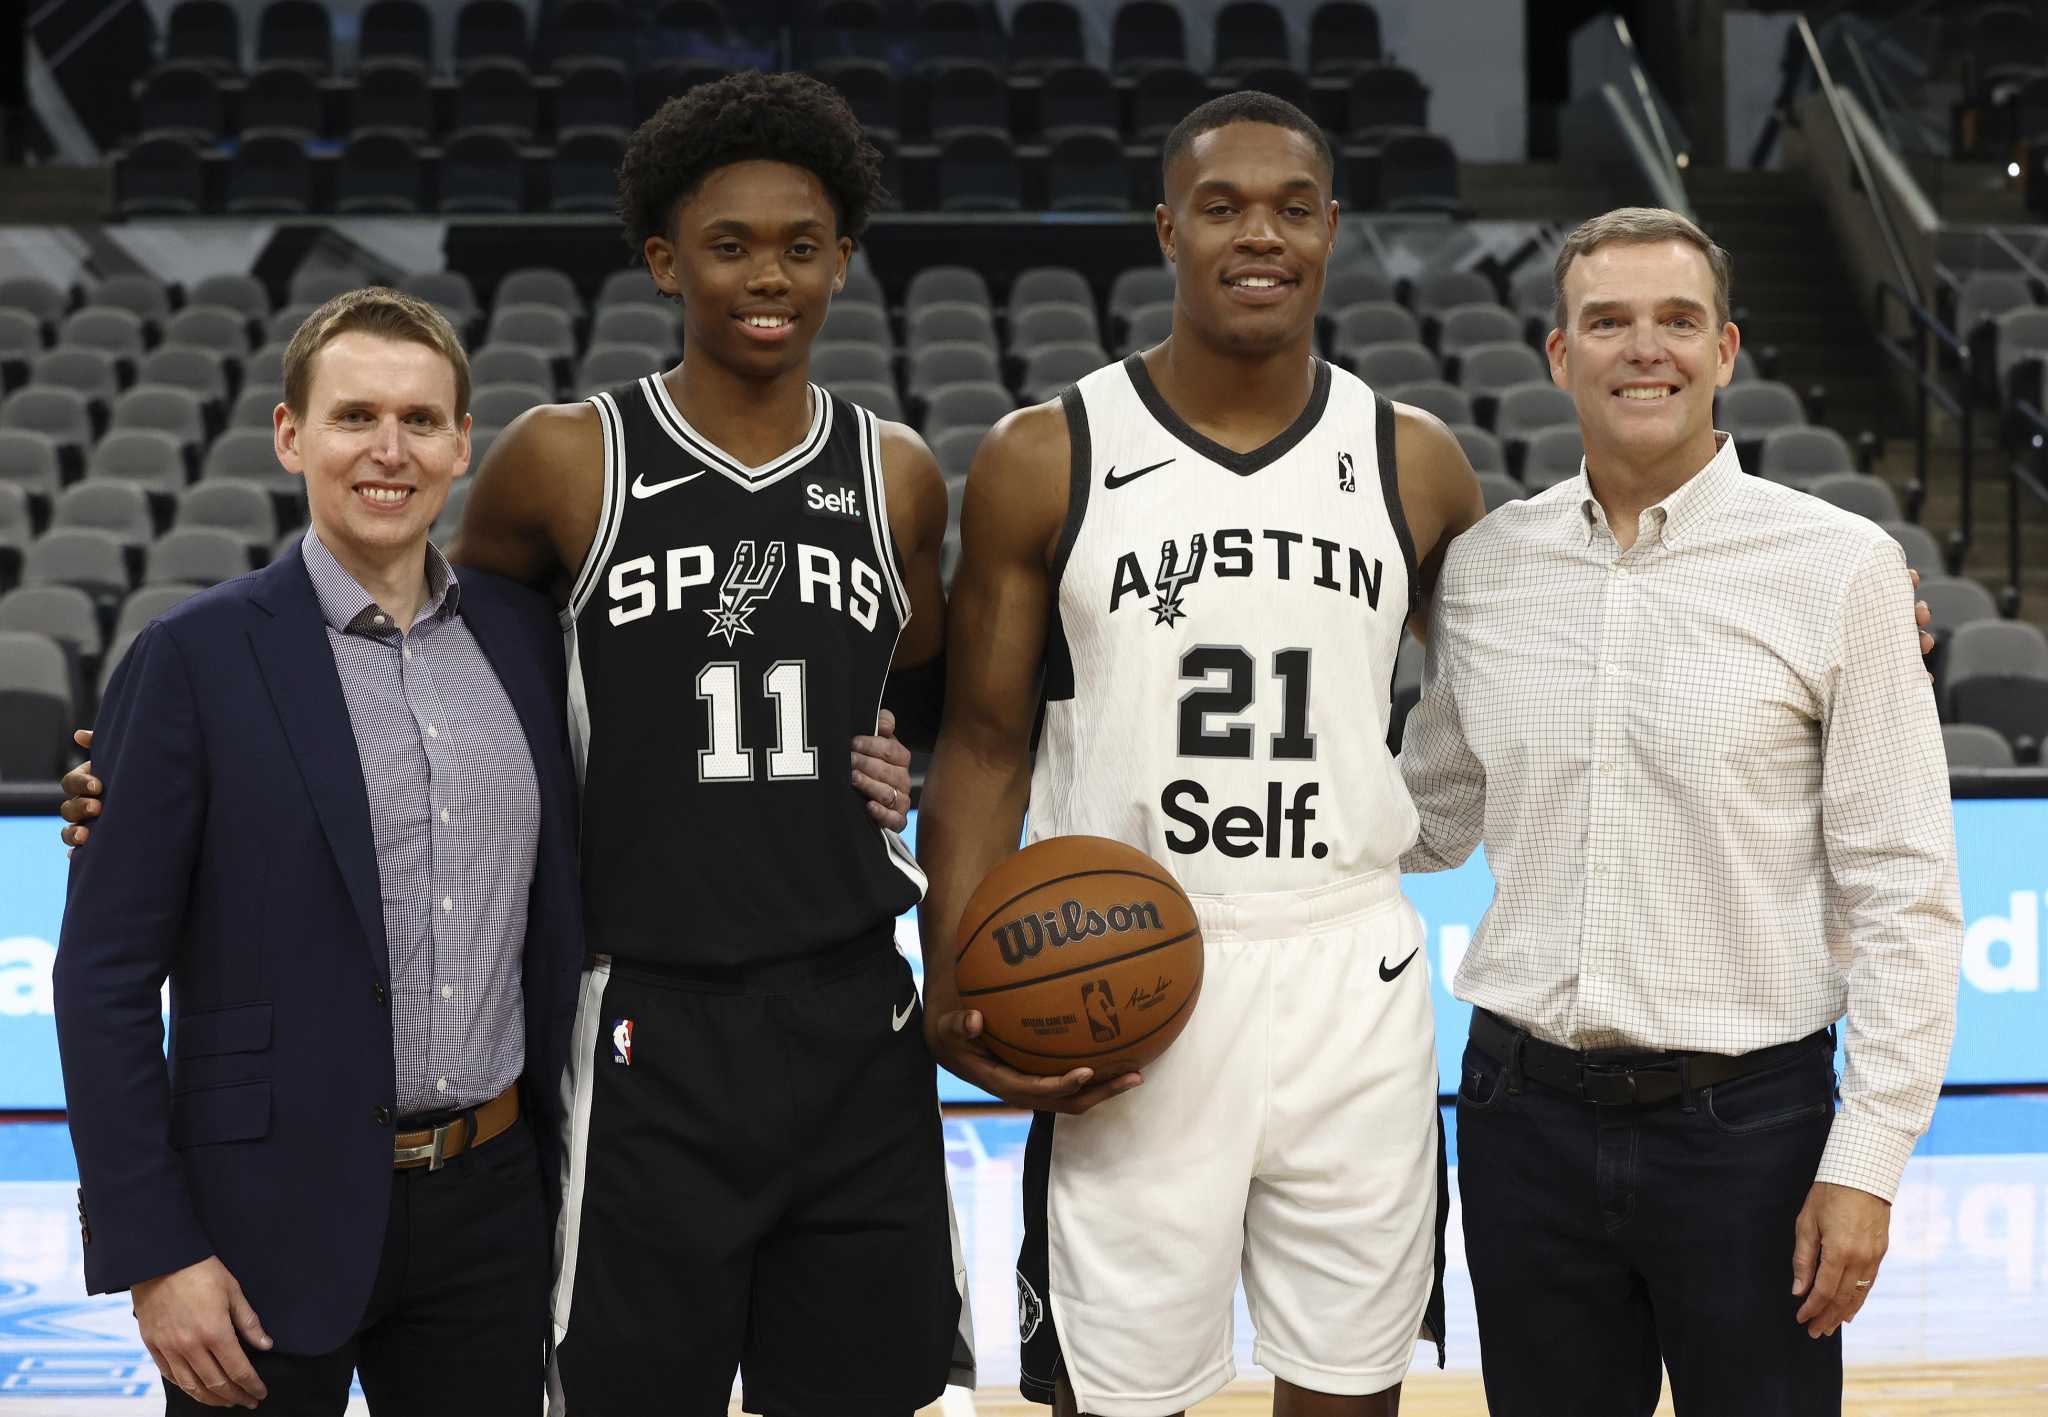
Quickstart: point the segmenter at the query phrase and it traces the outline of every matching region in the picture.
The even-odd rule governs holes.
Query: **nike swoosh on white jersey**
[[[903,1010],[899,1013],[892,1008],[892,1030],[900,1032],[914,1010],[918,999],[914,994],[912,1000],[904,1006]]]
[[[646,483],[642,474],[636,476],[630,488],[632,495],[637,498],[647,498],[694,480],[706,474],[701,470],[683,477],[651,485]]]

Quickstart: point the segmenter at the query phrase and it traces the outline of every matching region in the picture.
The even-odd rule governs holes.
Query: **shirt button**
[[[452,998],[453,994],[452,986],[445,984],[440,988],[440,995],[444,1000]]]
[[[380,1005],[386,1003],[388,997],[386,989],[382,982],[373,982],[372,993],[373,1001]]]
[[[442,903],[443,913],[452,912],[452,897],[444,896]]]
[[[430,724],[426,726],[426,732],[429,738],[438,738],[438,730],[434,725]]]
[[[440,809],[439,816],[440,821],[444,824],[450,823],[450,813],[445,807]]]
[[[436,1091],[446,1093],[448,1085],[446,1077],[436,1079]]]
[[[1607,673],[1612,677],[1621,677],[1624,672],[1622,665],[1618,663],[1610,662],[1606,667]]]
[[[390,1125],[391,1119],[391,1114],[388,1108],[380,1104],[373,1108],[373,1119],[377,1125],[382,1126]]]
[[[1599,771],[1604,775],[1610,775],[1614,772],[1615,768],[1613,763],[1609,761],[1603,761],[1599,767]]]
[[[404,646],[402,649],[402,658],[409,661],[413,657],[412,652],[409,646]]]
[[[386,616],[379,614],[372,617],[372,623],[378,626],[382,626],[387,623]]]

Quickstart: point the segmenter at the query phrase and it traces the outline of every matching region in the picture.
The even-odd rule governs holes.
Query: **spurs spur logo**
[[[1113,906],[1104,911],[1090,910],[1074,899],[1067,899],[1055,910],[1026,914],[996,927],[993,933],[1005,963],[1014,966],[1040,954],[1047,947],[1057,948],[1081,939],[1108,934],[1121,934],[1136,929],[1160,930],[1162,924],[1156,903],[1145,901]]]
[[[1162,545],[1160,566],[1154,580],[1156,598],[1153,605],[1155,624],[1170,627],[1186,613],[1182,605],[1182,594],[1185,588],[1199,580],[1206,559],[1207,543],[1204,534],[1196,533],[1191,538],[1187,563],[1183,567],[1179,560],[1179,549],[1175,540],[1167,539]]]
[[[713,621],[707,637],[722,636],[729,647],[739,634],[754,634],[748,622],[750,613],[771,596],[783,571],[785,552],[782,541],[768,541],[758,553],[754,540],[742,540],[736,544],[734,559],[720,582],[717,606],[703,611]]]

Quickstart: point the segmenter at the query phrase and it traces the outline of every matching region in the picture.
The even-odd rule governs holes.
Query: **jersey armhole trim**
[[[848,405],[855,416],[863,479],[867,482],[867,503],[871,510],[870,527],[881,573],[888,587],[900,626],[907,625],[911,617],[910,603],[892,531],[889,526],[878,419],[872,412],[857,405]]]
[[[1386,511],[1404,558],[1409,599],[1408,618],[1412,617],[1419,603],[1420,591],[1416,549],[1400,495],[1396,459],[1395,416],[1392,403],[1383,395],[1374,390],[1377,458]]]
[[[1059,394],[1070,441],[1069,485],[1065,518],[1050,570],[1048,620],[1042,699],[1048,701],[1072,699],[1075,693],[1072,657],[1060,609],[1064,574],[1084,523],[1092,482],[1092,442],[1085,401],[1077,385],[1070,385]]]
[[[594,592],[602,570],[614,547],[623,515],[626,478],[623,420],[610,392],[600,392],[587,400],[596,408],[600,421],[604,454],[604,481],[599,523],[584,562],[575,579],[569,601],[562,613],[563,626],[573,626]]]

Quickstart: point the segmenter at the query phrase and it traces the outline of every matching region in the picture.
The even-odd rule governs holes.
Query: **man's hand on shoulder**
[[[173,1384],[203,1406],[255,1408],[268,1393],[247,1357],[243,1344],[267,1351],[273,1344],[231,1273],[215,1256],[132,1286],[133,1308],[142,1339],[167,1384]]]
[[[60,806],[60,814],[67,825],[60,830],[60,840],[73,849],[84,845],[90,836],[89,821],[100,814],[103,785],[92,773],[92,762],[88,759],[65,775],[61,783],[66,799]],[[73,732],[73,740],[82,749],[90,750],[94,735],[91,729],[78,729]]]

